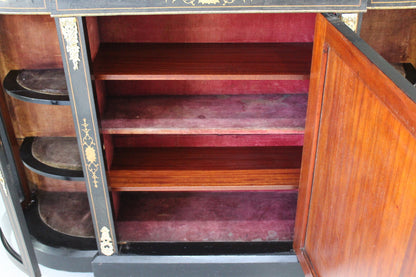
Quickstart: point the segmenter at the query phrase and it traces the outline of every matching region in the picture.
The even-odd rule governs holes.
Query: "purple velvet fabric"
[[[116,226],[119,241],[162,241],[166,242],[229,241],[285,241],[293,239],[297,195],[297,191],[288,191],[270,192],[149,192],[121,193],[119,215]]]

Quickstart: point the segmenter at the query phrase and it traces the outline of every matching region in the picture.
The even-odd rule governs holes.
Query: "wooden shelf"
[[[298,187],[302,151],[302,147],[236,147],[190,148],[173,147],[169,148],[116,148],[109,176],[110,185],[113,191],[185,191],[208,190],[261,190],[294,189]]]
[[[53,137],[55,138],[27,137],[24,140],[20,148],[20,156],[24,165],[34,172],[43,176],[62,180],[75,181],[80,181],[84,180],[81,162],[79,156],[77,143],[75,138]]]
[[[310,66],[312,51],[312,43],[306,43],[192,43],[188,44],[180,43],[143,43],[139,44],[131,43],[103,43],[100,48],[93,64],[93,71],[96,79],[107,80],[245,80],[300,80],[309,79]]]
[[[63,69],[49,69],[47,70],[13,70],[8,73],[4,80],[3,85],[6,92],[13,97],[23,101],[41,104],[58,105],[70,105],[66,84],[65,75]]]
[[[225,134],[303,134],[306,114],[307,94],[280,95],[249,95],[195,96],[161,96],[114,98],[108,100],[109,105],[102,119],[102,133],[107,134],[214,134],[218,135]]]

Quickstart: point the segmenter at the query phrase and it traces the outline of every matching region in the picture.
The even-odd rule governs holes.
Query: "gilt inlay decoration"
[[[82,129],[81,128],[82,134],[81,143],[83,151],[87,166],[87,170],[89,171],[91,177],[95,188],[98,188],[98,179],[97,173],[99,169],[98,159],[97,158],[96,143],[92,137],[91,138],[90,131],[91,131],[88,124],[86,120],[86,118],[84,118],[82,124],[81,123]]]
[[[78,31],[77,22],[75,17],[70,17],[68,18],[60,18],[59,20],[62,34],[66,43],[66,50],[69,55],[69,60],[71,60],[73,64],[73,70],[78,70],[78,65],[80,61],[80,48],[78,38]]]
[[[100,243],[100,247],[102,254],[107,255],[105,256],[110,256],[114,254],[114,248],[112,240],[110,234],[110,230],[105,226],[100,229],[101,234]]]

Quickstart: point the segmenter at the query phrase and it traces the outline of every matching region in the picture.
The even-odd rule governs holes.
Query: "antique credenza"
[[[416,175],[413,168],[416,163],[416,89],[405,77],[412,81],[411,70],[402,75],[344,24],[337,13],[361,13],[356,17],[360,26],[363,14],[373,8],[375,21],[363,21],[363,33],[390,57],[399,52],[391,61],[410,64],[416,62],[416,24],[415,1],[386,1],[330,0],[324,1],[184,0],[108,1],[0,1],[1,97],[1,191],[20,251],[14,251],[3,234],[2,241],[15,261],[30,275],[39,275],[38,263],[67,271],[93,271],[96,276],[290,276],[301,274],[298,260],[305,274],[313,276],[414,276],[416,272]],[[390,21],[393,31],[389,42],[380,30],[381,21]]]

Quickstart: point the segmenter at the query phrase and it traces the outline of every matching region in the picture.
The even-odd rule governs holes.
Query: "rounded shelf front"
[[[41,104],[56,105],[69,105],[70,102],[66,85],[65,73],[64,73],[63,69],[47,69],[43,70],[11,70],[5,78],[3,86],[5,90],[10,96],[23,101]]]
[[[24,140],[20,148],[20,156],[25,166],[36,173],[47,177],[64,180],[75,181],[80,181],[84,180],[81,161],[80,158],[77,143],[75,138],[61,137],[27,137]]]

